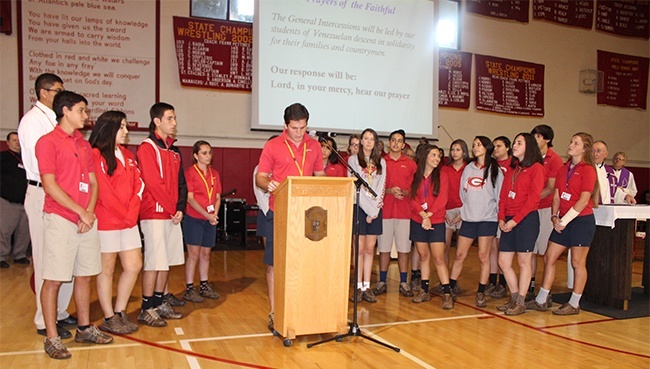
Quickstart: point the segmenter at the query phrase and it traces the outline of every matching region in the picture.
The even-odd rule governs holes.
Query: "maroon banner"
[[[439,57],[439,106],[468,109],[470,104],[471,65],[472,57],[471,53],[445,49],[441,49]]]
[[[603,91],[597,94],[597,103],[602,104],[623,107],[646,109],[648,82],[650,60],[649,58],[613,53],[597,50],[597,68],[604,73],[604,82]]]
[[[650,26],[649,22],[650,16],[650,1],[646,0],[630,0],[624,1],[604,0],[598,0],[596,8],[596,29],[613,34],[632,37],[638,37],[648,39],[650,38]]]
[[[476,99],[476,109],[505,114],[529,116],[544,116],[544,65],[475,54],[476,84],[477,88]]]
[[[174,25],[174,33],[180,81],[182,86],[202,87],[218,89],[250,91],[252,78],[252,24],[246,23],[179,17],[173,17]]]
[[[528,23],[529,19],[529,12],[530,0],[466,0],[467,11],[473,13],[497,18],[515,20],[521,22]]]
[[[594,14],[594,0],[579,1],[573,0],[534,0],[533,5],[533,18],[538,19],[545,20],[569,26],[579,27],[588,29],[592,29]]]

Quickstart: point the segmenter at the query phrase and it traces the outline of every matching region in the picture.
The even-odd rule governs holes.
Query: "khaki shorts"
[[[383,219],[383,234],[378,236],[378,249],[380,253],[387,253],[391,252],[393,244],[393,240],[395,240],[395,245],[398,253],[409,253],[411,248],[411,243],[409,239],[409,229],[410,219]]]
[[[101,251],[103,253],[116,253],[129,250],[141,248],[142,247],[142,243],[138,227],[137,225],[129,229],[113,230],[102,230],[98,231]]]
[[[184,264],[184,256],[182,230],[180,224],[174,225],[171,220],[165,220],[141,220],[140,224],[144,238],[144,270],[149,271],[168,271],[170,266]]]
[[[98,234],[95,221],[92,229],[85,233],[78,235],[78,226],[58,215],[50,213],[44,213],[43,217],[44,225],[43,276],[44,280],[67,282],[71,281],[73,276],[80,277],[98,275],[102,270],[101,257]]]
[[[539,233],[535,243],[533,253],[541,255],[544,255],[547,249],[549,238],[553,229],[553,224],[550,219],[551,215],[551,208],[538,209],[540,224]]]

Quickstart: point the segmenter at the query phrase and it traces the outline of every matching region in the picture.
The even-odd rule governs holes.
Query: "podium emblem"
[[[305,237],[312,241],[319,241],[327,236],[327,210],[317,206],[312,207],[305,211]]]

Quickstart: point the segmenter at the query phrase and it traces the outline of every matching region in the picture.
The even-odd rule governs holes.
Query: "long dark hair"
[[[92,130],[89,140],[90,143],[93,148],[97,148],[106,161],[108,167],[107,172],[110,177],[112,175],[117,166],[117,160],[115,155],[116,143],[116,137],[121,126],[122,120],[126,120],[126,114],[120,111],[112,110],[103,113],[99,116]]]
[[[359,151],[357,155],[359,164],[362,168],[367,168],[368,164],[365,159],[365,154],[364,154],[361,142],[365,133],[369,132],[373,135],[375,143],[370,156],[370,160],[377,170],[377,174],[382,174],[381,155],[379,151],[377,146],[378,138],[377,132],[370,128],[366,128],[361,134]]]
[[[411,186],[410,197],[414,199],[421,184],[424,179],[424,172],[426,167],[426,163],[428,155],[433,149],[440,151],[439,147],[435,145],[424,144],[416,156],[417,170],[414,177],[414,180]],[[429,178],[433,188],[433,195],[438,196],[440,188],[440,169],[442,162],[442,158],[440,164],[434,168]]]
[[[337,145],[334,139],[330,137],[327,137],[326,140],[329,144],[331,147],[332,152],[330,154],[328,158],[328,162],[332,164],[337,164],[339,163],[339,159],[336,153],[337,150],[338,152]],[[325,145],[327,148],[327,145],[323,143],[322,145]]]
[[[496,159],[492,157],[494,149],[494,144],[488,137],[484,136],[476,136],[475,139],[478,139],[485,148],[486,150],[483,176],[483,180],[487,179],[489,175],[493,185],[496,189],[496,182],[500,169],[500,168]],[[477,161],[477,158],[474,158],[473,161]]]
[[[520,162],[520,160],[513,156],[511,163],[511,168],[515,168],[519,166],[523,168],[532,166],[535,163],[539,163],[543,165],[543,157],[536,141],[535,136],[529,133],[523,132],[515,136],[514,142],[520,136],[524,138],[526,146],[524,155],[524,159]]]

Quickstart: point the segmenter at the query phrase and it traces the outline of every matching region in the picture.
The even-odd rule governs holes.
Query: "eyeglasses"
[[[616,157],[612,160],[617,161],[624,161],[627,159],[620,157]]]
[[[44,90],[52,92],[60,93],[61,92],[65,90],[62,88],[52,89],[48,88],[44,88]]]
[[[348,146],[354,147],[358,147],[360,145],[357,143],[352,143]]]

